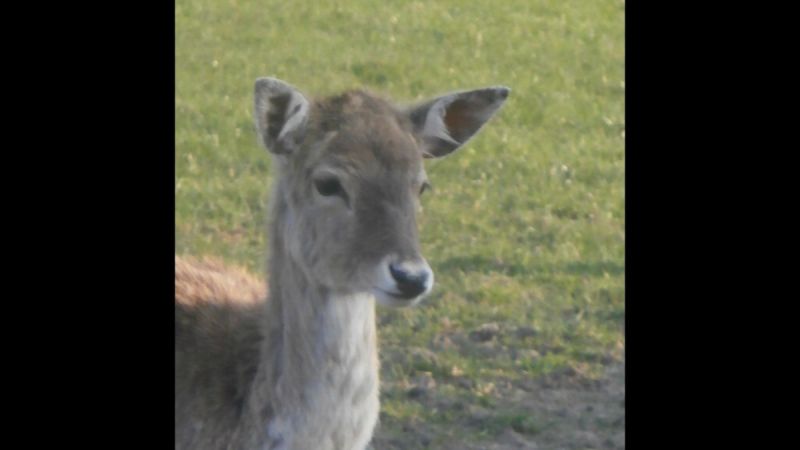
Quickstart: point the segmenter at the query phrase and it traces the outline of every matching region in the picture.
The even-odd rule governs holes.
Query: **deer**
[[[403,107],[365,90],[352,90],[329,97],[311,99],[290,84],[275,78],[258,78],[254,90],[254,121],[259,143],[271,154],[274,178],[269,201],[267,276],[266,284],[242,269],[213,260],[176,256],[175,339],[175,449],[282,450],[362,450],[368,447],[379,418],[379,366],[375,306],[412,307],[429,295],[435,277],[420,248],[417,223],[421,196],[429,187],[423,160],[444,157],[463,147],[502,107],[511,89],[501,86],[454,92]]]

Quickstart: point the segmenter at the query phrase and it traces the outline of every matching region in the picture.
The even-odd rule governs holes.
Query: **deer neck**
[[[378,365],[374,297],[370,294],[335,293],[315,283],[291,256],[282,237],[286,227],[292,225],[291,213],[279,189],[273,201],[273,219],[270,232],[270,293],[265,320],[267,338],[262,351],[261,379],[268,385],[269,394],[262,397],[270,403],[271,418],[267,427],[268,438],[292,448],[321,448],[341,448],[364,448],[371,435],[378,413]]]

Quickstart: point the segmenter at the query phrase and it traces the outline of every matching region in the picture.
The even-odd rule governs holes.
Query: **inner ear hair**
[[[299,144],[304,136],[309,110],[309,102],[296,88],[280,80],[272,78],[259,78],[255,84],[254,105],[255,123],[262,145],[274,154],[287,154],[292,152]]]

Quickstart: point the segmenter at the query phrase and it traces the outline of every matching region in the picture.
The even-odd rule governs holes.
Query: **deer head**
[[[255,122],[261,144],[273,154],[278,175],[275,189],[284,214],[282,237],[289,256],[310,280],[338,293],[371,292],[381,304],[393,306],[410,306],[422,299],[433,288],[434,274],[420,251],[416,219],[420,198],[429,185],[423,163],[424,158],[441,158],[464,146],[500,108],[511,91],[505,87],[494,87],[447,94],[408,108],[401,108],[363,91],[355,91],[319,101],[311,101],[291,85],[273,78],[259,78],[255,84]]]

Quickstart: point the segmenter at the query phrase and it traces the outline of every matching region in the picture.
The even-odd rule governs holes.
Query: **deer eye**
[[[320,195],[324,196],[343,195],[344,191],[338,179],[331,177],[329,178],[325,178],[314,180],[314,184],[317,191]]]

